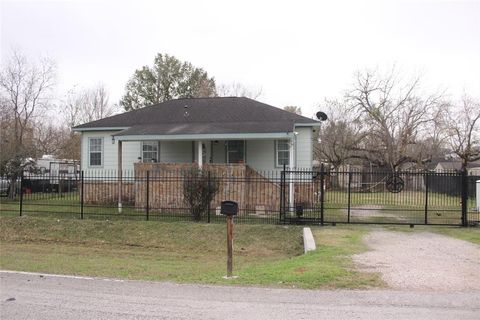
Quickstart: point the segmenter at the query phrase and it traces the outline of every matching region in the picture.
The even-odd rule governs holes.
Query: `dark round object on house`
[[[321,111],[320,111],[316,113],[316,117],[321,121],[324,121],[328,119],[328,116],[326,115],[327,114]]]

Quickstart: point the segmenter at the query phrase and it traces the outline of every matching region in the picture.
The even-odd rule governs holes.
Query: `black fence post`
[[[282,216],[284,216],[285,206],[285,182],[286,184],[285,177],[286,165],[284,164],[281,172],[280,191],[280,203],[279,220],[280,222],[284,222]]]
[[[150,177],[149,172],[147,169],[146,176],[146,220],[149,221],[149,183]]]
[[[352,173],[350,170],[348,173],[348,191],[347,198],[348,196],[347,209],[347,223],[350,223],[351,209],[351,187]]]
[[[209,196],[212,189],[211,178],[211,173],[209,169],[207,172],[207,181]],[[207,223],[210,223],[211,219],[211,201],[208,202],[207,213]]]
[[[324,165],[322,162],[321,166],[320,177],[320,187],[321,191],[320,196],[320,204],[321,224],[323,227],[324,223],[324,182],[325,184],[324,177]]]
[[[80,198],[81,196],[80,203],[80,211],[81,219],[84,219],[84,172],[82,169],[81,174],[81,193]]]
[[[466,169],[463,169],[461,173],[461,183],[462,187],[461,190],[461,198],[462,222],[462,226],[466,227],[467,225],[468,227],[468,218],[467,220],[468,207],[467,202],[468,204],[468,178]]]
[[[24,176],[22,171],[20,178],[20,198],[19,211],[19,215],[22,216],[23,212],[23,182]],[[15,188],[16,180],[15,183],[13,187]]]
[[[424,174],[425,180],[424,178],[425,184],[425,199],[424,218],[424,224],[427,225],[428,223],[428,209],[429,191],[429,174],[430,173],[426,172]]]
[[[283,210],[282,214],[284,223],[286,222],[287,208],[287,198],[286,194],[287,188],[287,177],[286,164],[284,164],[283,167],[283,197],[282,204]]]

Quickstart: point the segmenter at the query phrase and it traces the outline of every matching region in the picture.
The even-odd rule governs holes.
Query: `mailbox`
[[[238,211],[238,206],[237,202],[231,201],[222,201],[221,204],[221,214],[229,216],[232,216],[237,215]]]

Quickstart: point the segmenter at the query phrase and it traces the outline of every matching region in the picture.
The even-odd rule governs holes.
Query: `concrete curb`
[[[310,228],[309,227],[305,227],[304,229],[303,227],[303,237],[304,249],[304,253],[315,250],[316,248],[316,246],[314,238]]]

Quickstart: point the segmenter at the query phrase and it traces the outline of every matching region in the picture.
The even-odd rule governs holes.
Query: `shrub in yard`
[[[184,176],[183,193],[185,203],[189,208],[193,218],[195,221],[199,221],[204,213],[208,210],[209,205],[215,196],[219,189],[218,182],[212,173],[208,171],[193,167],[185,172]]]

